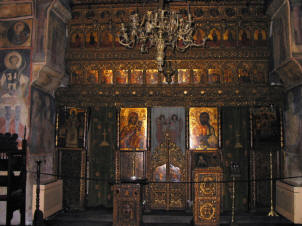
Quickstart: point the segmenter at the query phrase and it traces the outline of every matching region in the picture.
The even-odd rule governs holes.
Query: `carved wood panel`
[[[195,181],[194,188],[194,221],[195,225],[214,225],[219,224],[220,214],[221,185],[219,182],[222,178],[222,171],[219,167],[211,169],[210,168],[206,169],[196,169],[193,171],[194,183]]]
[[[117,184],[113,186],[114,201],[113,199],[114,204],[113,213],[113,226],[140,226],[142,218],[141,197],[140,184]]]

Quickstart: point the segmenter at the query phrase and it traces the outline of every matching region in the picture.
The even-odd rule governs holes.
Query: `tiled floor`
[[[49,218],[46,222],[46,226],[112,226],[112,209],[95,208],[81,211],[68,211],[62,212],[54,216]],[[192,225],[192,213],[184,212],[158,212],[154,213],[145,213],[143,216],[143,224],[141,225],[148,226],[188,226]],[[258,213],[241,213],[236,216],[236,221],[237,225],[250,226],[260,225],[269,226],[284,226],[295,225],[289,221],[281,216],[275,217],[269,217],[265,214],[260,212]],[[220,225],[225,226],[230,225],[231,219],[230,213],[222,213],[220,219]]]

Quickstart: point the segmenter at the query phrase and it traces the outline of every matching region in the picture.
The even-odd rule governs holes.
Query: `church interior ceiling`
[[[126,48],[119,44],[119,35],[121,31],[121,22],[127,24],[131,15],[135,12],[142,16],[149,10],[157,9],[158,1],[149,1],[143,4],[139,1],[123,3],[116,1],[91,1],[73,0],[72,19],[69,24],[69,43],[66,56],[68,72],[70,76],[70,87],[58,89],[57,95],[62,96],[59,101],[80,105],[96,103],[101,104],[131,102],[144,105],[163,103],[162,99],[167,104],[174,104],[173,99],[181,100],[191,105],[198,105],[201,101],[205,103],[250,105],[263,104],[278,101],[282,93],[282,89],[269,87],[269,71],[271,51],[269,45],[269,19],[265,13],[266,1],[229,1],[222,5],[220,1],[190,1],[189,8],[187,2],[175,1],[168,1],[169,9],[175,11],[186,19],[188,7],[194,19],[194,28],[193,39],[195,43],[200,43],[207,37],[206,48],[193,47],[184,52],[174,51],[170,46],[165,49],[165,60],[168,64],[171,75],[171,83],[167,82],[165,74],[158,71],[155,59],[156,55],[156,48],[151,48],[147,54],[140,53],[138,45],[132,49]],[[79,98],[74,98],[75,93]]]

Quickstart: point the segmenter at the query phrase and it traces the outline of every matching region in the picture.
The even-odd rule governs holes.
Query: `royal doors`
[[[167,108],[161,107],[152,108],[151,113],[151,137],[151,141],[150,176],[151,182],[149,187],[150,205],[151,209],[163,209],[167,210],[178,209],[185,209],[186,191],[186,184],[181,182],[186,181],[186,176],[185,145],[185,109],[180,107],[171,107]]]

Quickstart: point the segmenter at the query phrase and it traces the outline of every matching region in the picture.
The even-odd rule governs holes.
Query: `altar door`
[[[185,112],[184,108],[169,107],[171,108],[156,108],[152,109],[151,119],[152,131],[151,140],[152,148],[150,161],[151,171],[150,176],[151,182],[149,188],[150,209],[154,209],[171,210],[184,209],[186,205],[186,184],[184,183],[186,175],[185,146],[185,130],[184,126]]]

